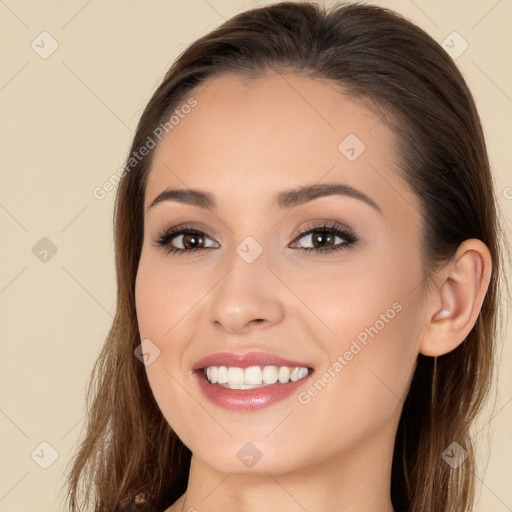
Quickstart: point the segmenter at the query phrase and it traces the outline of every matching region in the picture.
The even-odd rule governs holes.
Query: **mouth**
[[[313,367],[307,363],[283,358],[272,354],[260,352],[253,352],[245,354],[223,352],[210,355],[196,362],[192,369],[197,378],[199,387],[205,397],[216,405],[225,408],[239,411],[257,410],[289,397],[308,381],[314,371]]]

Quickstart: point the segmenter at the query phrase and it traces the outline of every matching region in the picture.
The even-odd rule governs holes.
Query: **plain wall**
[[[0,35],[3,59],[0,68],[1,163],[0,216],[1,229],[0,308],[2,331],[2,357],[0,413],[1,451],[0,512],[63,510],[64,469],[76,447],[84,421],[86,383],[111,324],[115,308],[115,283],[112,226],[113,191],[100,201],[93,196],[94,187],[100,186],[123,165],[140,113],[172,61],[190,43],[237,12],[266,2],[231,0],[197,0],[156,2],[72,1],[0,1]],[[399,0],[374,2],[400,12],[426,30],[439,43],[456,30],[470,46],[456,60],[474,95],[485,130],[498,196],[510,231],[512,208],[512,180],[510,158],[512,103],[511,32],[512,5],[511,1],[451,1]],[[512,450],[512,357],[509,328],[493,400],[480,420],[481,462],[476,480],[482,483],[477,512],[503,512],[512,510],[511,470]],[[45,59],[54,41],[59,47]]]

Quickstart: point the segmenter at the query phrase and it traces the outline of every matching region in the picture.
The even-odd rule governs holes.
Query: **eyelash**
[[[321,254],[322,256],[342,250],[344,250],[355,244],[359,240],[353,231],[334,222],[332,223],[324,223],[320,224],[300,230],[294,240],[302,238],[306,235],[319,232],[326,234],[332,234],[343,238],[345,242],[330,248],[318,248],[312,247],[298,249],[308,253],[313,252]],[[172,228],[158,235],[154,242],[168,254],[190,253],[203,249],[212,249],[198,247],[190,249],[182,249],[170,247],[170,241],[177,236],[184,234],[190,234],[204,236],[211,238],[207,234],[193,226],[189,226],[185,225]]]

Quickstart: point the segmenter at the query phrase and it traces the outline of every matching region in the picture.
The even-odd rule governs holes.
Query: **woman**
[[[328,11],[316,4],[285,2],[240,13],[188,47],[172,66],[142,114],[116,196],[115,237],[118,289],[117,314],[91,380],[88,430],[69,476],[69,508],[78,510],[80,485],[95,493],[95,510],[207,511],[300,510],[462,512],[472,507],[475,488],[473,449],[468,431],[488,393],[499,326],[499,298],[504,244],[483,133],[472,96],[450,56],[422,30],[394,12],[372,5],[341,5]]]

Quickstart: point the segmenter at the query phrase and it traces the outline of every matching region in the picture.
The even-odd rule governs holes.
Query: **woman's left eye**
[[[335,224],[323,224],[311,227],[305,230],[301,230],[295,240],[306,239],[314,247],[299,247],[299,249],[306,252],[329,253],[345,249],[356,243],[359,239],[352,230],[346,227],[333,223]],[[208,246],[204,240],[209,238],[205,233],[193,227],[180,226],[164,232],[155,239],[156,245],[161,247],[168,253],[178,254],[188,253],[206,248],[217,248],[216,242]],[[337,238],[343,241],[335,245],[329,245],[335,243]],[[172,244],[176,241],[177,247]]]
[[[300,235],[295,240],[305,239],[314,246],[312,247],[304,247],[299,249],[306,252],[329,253],[346,249],[357,242],[358,238],[352,230],[346,227],[333,223],[335,224],[324,224],[308,228],[306,230],[300,231]],[[340,239],[343,241],[336,243],[336,239]]]

